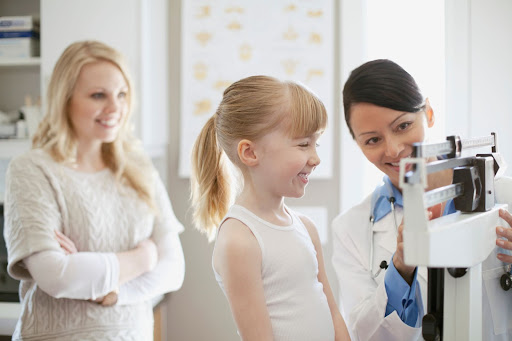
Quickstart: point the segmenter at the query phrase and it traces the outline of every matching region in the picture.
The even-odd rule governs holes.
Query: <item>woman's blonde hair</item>
[[[77,80],[84,65],[102,61],[110,62],[120,70],[124,77],[128,88],[127,95],[128,108],[115,141],[108,143],[103,143],[101,152],[103,160],[107,166],[121,183],[125,183],[136,191],[137,195],[151,207],[154,208],[153,197],[153,184],[149,182],[150,177],[144,176],[151,168],[150,163],[140,148],[140,142],[132,135],[130,118],[134,104],[134,88],[124,58],[118,51],[103,43],[96,41],[80,41],[69,45],[62,54],[55,65],[48,87],[45,115],[40,123],[32,141],[32,148],[41,148],[47,150],[55,161],[65,163],[72,163],[76,161],[77,146],[78,142],[69,115],[68,108]]]
[[[191,179],[192,191],[193,220],[196,227],[208,236],[210,241],[215,238],[216,229],[227,212],[232,200],[231,195],[232,181],[226,156],[234,165],[243,170],[243,166],[238,157],[237,145],[242,139],[257,140],[283,124],[291,137],[304,137],[325,129],[327,122],[327,114],[324,106],[320,99],[304,87],[294,82],[282,81],[266,76],[251,76],[235,82],[224,91],[223,98],[216,112],[206,123],[196,141],[192,153],[192,175]]]

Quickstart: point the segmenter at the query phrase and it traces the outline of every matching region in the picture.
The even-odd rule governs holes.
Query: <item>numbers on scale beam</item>
[[[425,158],[430,157],[447,154],[451,153],[453,151],[453,147],[450,141],[446,141],[446,142],[423,144],[417,147],[417,153],[418,151],[417,157],[421,157]]]
[[[463,186],[460,182],[456,184],[453,184],[442,188],[433,190],[426,193],[425,194],[424,198],[426,206],[429,207],[446,201],[457,197],[463,193]]]
[[[492,134],[491,136],[480,137],[462,140],[461,141],[462,150],[463,149],[490,146],[492,147],[495,146],[495,138]]]

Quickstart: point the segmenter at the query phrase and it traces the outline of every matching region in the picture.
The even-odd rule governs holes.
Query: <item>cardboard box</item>
[[[0,31],[34,31],[39,32],[40,25],[38,17],[34,16],[2,16],[0,19]]]
[[[40,55],[39,30],[39,18],[36,16],[2,16],[0,19],[0,59],[24,59],[34,57]]]

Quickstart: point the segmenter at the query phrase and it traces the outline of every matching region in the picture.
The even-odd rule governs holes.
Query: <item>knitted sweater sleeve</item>
[[[8,269],[11,276],[20,280],[33,280],[48,294],[57,298],[94,299],[102,296],[113,290],[117,285],[119,274],[119,265],[114,253],[82,252],[66,256],[55,238],[55,230],[62,230],[65,203],[59,186],[55,180],[57,175],[53,174],[47,163],[33,151],[11,160],[6,175],[5,218],[4,235],[8,252]]]
[[[32,155],[28,153],[11,160],[6,173],[6,183],[4,213],[5,217],[4,236],[8,253],[8,272],[14,278],[20,280],[33,280],[32,276],[22,261],[34,253],[47,250],[60,251],[60,246],[54,237],[54,230],[61,228],[62,224],[62,202],[59,197],[59,192],[51,181],[51,177],[43,165],[34,161]]]
[[[126,283],[119,288],[118,304],[130,304],[148,300],[169,292],[178,290],[184,281],[185,265],[184,257],[179,235],[184,229],[183,225],[179,222],[175,215],[165,187],[160,178],[156,175],[155,200],[158,212],[153,228],[153,232],[151,237],[155,242],[157,246],[159,259],[155,268],[150,272],[146,273],[131,281]]]

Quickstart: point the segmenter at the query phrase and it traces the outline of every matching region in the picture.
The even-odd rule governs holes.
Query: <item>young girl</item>
[[[349,340],[348,332],[337,307],[326,275],[320,241],[315,227],[311,220],[292,211],[284,203],[284,197],[302,198],[310,175],[320,162],[315,144],[328,123],[325,108],[318,98],[300,85],[264,76],[253,76],[241,80],[228,87],[216,112],[207,122],[196,141],[193,151],[192,199],[196,226],[216,242],[212,262],[215,275],[229,302],[239,333],[243,340],[292,340],[296,341],[331,340]],[[243,185],[234,203],[230,208],[232,190],[229,167],[226,157],[241,171]]]

